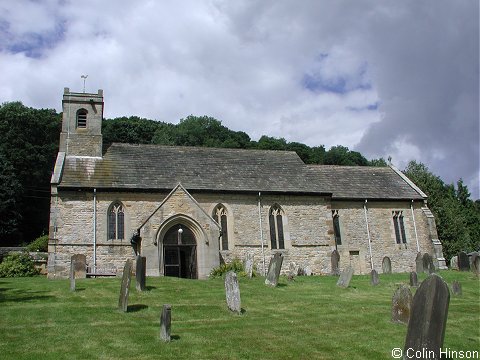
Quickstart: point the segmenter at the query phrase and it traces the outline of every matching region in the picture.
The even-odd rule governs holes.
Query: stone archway
[[[197,279],[197,244],[195,236],[191,229],[185,225],[180,223],[171,226],[166,232],[161,242],[163,254],[161,266],[163,267],[163,275],[168,276],[193,279]]]

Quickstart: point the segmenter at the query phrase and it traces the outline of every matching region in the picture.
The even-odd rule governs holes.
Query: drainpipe
[[[364,211],[365,217],[366,225],[368,240],[369,248],[369,252],[371,263],[371,267],[372,271],[374,269],[373,258],[372,254],[371,241],[369,227],[367,211],[367,199],[365,199],[364,207]]]
[[[419,244],[417,231],[415,218],[414,213],[413,204],[414,200],[412,200],[411,203],[411,210],[414,227],[415,237],[416,238],[417,252],[420,252],[420,249]]]
[[[93,193],[93,272],[96,273],[96,188],[94,188]]]
[[[260,232],[261,248],[262,252],[263,264],[263,274],[266,275],[265,256],[264,248],[263,235],[262,217],[261,212],[261,192],[259,192],[258,195],[258,210],[259,216]]]

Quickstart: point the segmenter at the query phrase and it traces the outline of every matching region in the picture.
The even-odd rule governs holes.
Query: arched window
[[[393,211],[392,213],[396,239],[396,243],[399,244],[405,244],[407,243],[405,230],[403,218],[403,212],[401,211]]]
[[[270,230],[271,248],[274,249],[284,249],[284,240],[283,217],[283,211],[279,205],[275,204],[276,205],[272,206],[269,212],[269,222]]]
[[[115,203],[110,206],[108,213],[108,240],[123,240],[125,231],[124,230],[125,225],[124,222],[124,206],[120,203]]]
[[[340,228],[340,220],[338,212],[338,210],[332,210],[333,224],[333,225],[335,240],[336,245],[341,245],[342,243]]]
[[[221,203],[214,208],[212,216],[213,218],[221,227],[222,235],[222,240],[220,244],[220,250],[228,250],[228,236],[227,215],[227,210]]]
[[[87,114],[88,114],[87,110],[83,109],[81,109],[77,111],[76,124],[77,128],[86,128],[87,126]]]

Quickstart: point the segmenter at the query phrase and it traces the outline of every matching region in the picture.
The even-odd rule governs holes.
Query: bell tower
[[[70,92],[70,88],[65,88],[64,91],[62,105],[63,110],[62,125],[62,130],[60,136],[60,152],[64,152],[68,156],[102,157],[102,135],[101,131],[102,127],[103,111],[104,104],[103,99],[103,90],[98,90],[98,94],[84,93],[78,93]]]

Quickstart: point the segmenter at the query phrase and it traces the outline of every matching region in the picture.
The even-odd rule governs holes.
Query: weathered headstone
[[[389,257],[387,256],[385,256],[382,261],[382,270],[383,274],[391,274],[392,272],[391,265],[391,261]]]
[[[83,254],[73,254],[71,258],[71,264],[73,264],[74,270],[74,277],[78,279],[79,278],[86,278],[86,256]]]
[[[435,272],[435,268],[432,257],[427,253],[426,252],[423,256],[423,264],[424,272],[427,273],[431,274]]]
[[[429,354],[429,359],[440,359],[440,350],[443,346],[450,296],[449,290],[447,285],[437,274],[433,274],[424,280],[414,296],[404,349],[404,354],[415,354],[417,351],[422,354]]]
[[[136,290],[139,291],[145,291],[146,287],[146,257],[143,257],[139,255],[137,255],[136,260]]]
[[[281,269],[281,268],[283,261],[283,256],[279,253],[275,253],[273,257],[271,258],[268,269],[267,276],[265,280],[265,284],[273,287],[277,286]]]
[[[409,287],[405,285],[401,285],[395,292],[392,298],[392,321],[394,322],[408,324],[410,318],[412,303],[412,294]]]
[[[354,272],[354,271],[353,267],[350,266],[345,269],[342,272],[337,282],[337,286],[344,287],[342,288],[346,288],[348,287]]]
[[[452,283],[452,293],[455,295],[462,295],[462,287],[460,282],[456,280],[455,279]]]
[[[248,254],[244,263],[244,268],[246,275],[247,273],[248,278],[252,278],[253,272],[253,268],[254,260],[252,255]]]
[[[331,271],[332,275],[339,275],[340,273],[339,264],[340,260],[340,256],[337,250],[336,249],[332,251],[331,258],[331,265],[332,269]]]
[[[241,312],[241,302],[239,284],[238,280],[237,275],[234,271],[228,271],[225,277],[225,284],[226,300],[228,308],[233,312],[240,314]]]
[[[372,269],[371,274],[371,285],[374,286],[378,285],[379,283],[379,277],[378,272],[374,269]]]
[[[470,264],[468,256],[465,252],[462,251],[458,253],[458,262],[459,270],[462,271],[470,271]]]
[[[310,276],[312,275],[312,271],[310,267],[311,266],[306,265],[308,266],[305,266],[303,271],[305,276]]]
[[[453,256],[450,261],[450,269],[453,270],[459,270],[458,261],[458,256]]]
[[[478,275],[479,273],[480,275],[480,270],[479,265],[480,267],[480,263],[479,259],[480,257],[479,253],[475,252],[471,255],[470,259],[471,267],[472,272],[473,272]]]
[[[410,272],[410,286],[415,287],[419,286],[418,285],[418,277],[416,272],[415,271],[411,271],[413,272]]]
[[[418,252],[415,260],[416,266],[416,273],[422,273],[424,272],[423,261],[423,257],[421,253],[419,252]]]
[[[74,265],[74,261],[75,260],[71,259],[70,270],[70,275],[69,273],[70,281],[70,291],[75,291],[76,289],[75,276]]]
[[[123,273],[120,292],[118,306],[119,310],[124,311],[122,312],[127,312],[128,308],[128,303],[129,289],[131,280],[132,266],[132,260],[128,259],[125,263],[123,271]]]
[[[167,304],[164,304],[160,318],[160,337],[162,341],[169,342],[171,339],[171,305]]]

